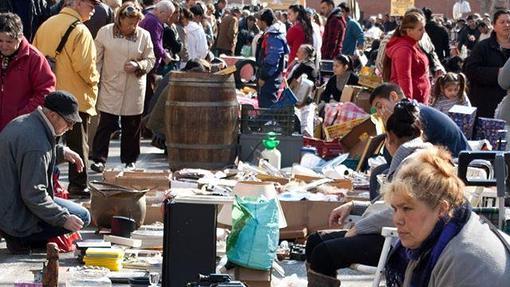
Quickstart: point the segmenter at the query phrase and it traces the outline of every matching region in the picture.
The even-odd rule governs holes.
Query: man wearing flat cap
[[[86,161],[89,153],[88,138],[88,129],[90,117],[96,115],[95,107],[98,93],[99,74],[96,67],[96,50],[93,37],[88,29],[82,23],[90,19],[99,0],[64,0],[64,7],[59,14],[50,18],[40,26],[33,41],[33,45],[47,57],[53,58],[55,62],[56,89],[68,91],[76,97],[82,122],[76,124],[71,131],[67,132],[64,136],[65,141],[70,148],[78,153]],[[88,196],[86,168],[82,173],[77,173],[74,164],[69,165],[69,183],[68,190],[72,196]],[[62,52],[57,55],[57,48],[67,33],[68,37],[63,46]]]
[[[78,104],[74,96],[66,92],[57,91],[49,94],[45,99],[44,105],[29,114],[21,116],[11,121],[0,134],[0,161],[3,166],[0,170],[0,233],[6,240],[8,249],[12,253],[28,253],[31,246],[43,244],[49,239],[67,233],[77,231],[90,224],[90,214],[86,209],[77,204],[67,200],[54,197],[53,192],[52,174],[56,164],[65,160],[74,164],[78,172],[82,171],[84,167],[83,161],[78,154],[67,147],[56,143],[56,137],[61,136],[81,121],[78,111]]]

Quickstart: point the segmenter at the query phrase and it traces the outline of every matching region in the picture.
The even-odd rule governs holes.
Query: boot
[[[308,280],[308,287],[339,287],[341,283],[337,278],[331,277],[314,271],[310,269],[309,269],[307,274]]]

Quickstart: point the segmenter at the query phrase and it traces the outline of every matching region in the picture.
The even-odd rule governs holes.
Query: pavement
[[[17,282],[32,282],[34,276],[32,270],[41,270],[45,257],[45,253],[35,253],[31,255],[12,255],[8,253],[4,240],[0,244],[0,286],[12,286]],[[141,146],[141,154],[136,165],[137,168],[149,169],[168,169],[168,164],[165,156],[162,150],[151,146],[149,140],[143,140]],[[284,278],[278,274],[274,274],[280,283],[283,281],[288,282],[293,281],[294,285],[285,285],[288,286],[306,286],[306,271],[303,262],[287,260],[279,263],[285,271]],[[342,282],[342,286],[353,287],[370,286],[374,276],[349,269],[343,269],[339,271],[338,277]],[[120,160],[120,142],[117,140],[112,140],[110,147],[108,161],[105,168],[117,168],[121,169],[124,167]],[[61,276],[59,278],[59,282],[63,285],[68,274],[66,271],[68,267],[76,266],[79,264],[74,253],[66,253],[60,255]],[[60,178],[65,187],[67,184],[67,164],[62,164],[58,167],[62,170]],[[83,238],[97,238],[93,228],[88,228],[81,232]],[[89,176],[89,180],[103,180],[101,175],[90,170],[90,166],[88,166]],[[127,285],[113,285],[116,286],[129,286]]]

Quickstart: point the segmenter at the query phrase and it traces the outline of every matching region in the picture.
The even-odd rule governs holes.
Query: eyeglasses
[[[72,130],[72,129],[75,124],[75,122],[74,121],[70,121],[68,120],[58,113],[56,113],[66,124],[67,129]]]
[[[138,16],[138,14],[142,11],[138,8],[133,6],[127,6],[122,12],[121,14],[128,17]]]

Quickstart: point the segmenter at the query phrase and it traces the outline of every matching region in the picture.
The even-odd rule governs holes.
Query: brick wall
[[[452,11],[453,5],[457,0],[415,0],[415,5],[417,8],[430,7],[435,14],[443,14],[448,17],[452,17]],[[383,14],[389,13],[390,9],[390,0],[358,0],[361,10],[366,18],[372,15]],[[490,0],[469,0],[472,11],[483,13],[487,12],[488,7],[485,7]],[[321,0],[307,0],[307,6],[312,8],[319,9],[320,3]],[[229,3],[241,3],[243,0],[229,0]],[[243,2],[248,3],[251,1],[246,0]],[[263,0],[258,2],[269,1],[271,0]],[[340,3],[340,0],[335,0],[335,2]]]

